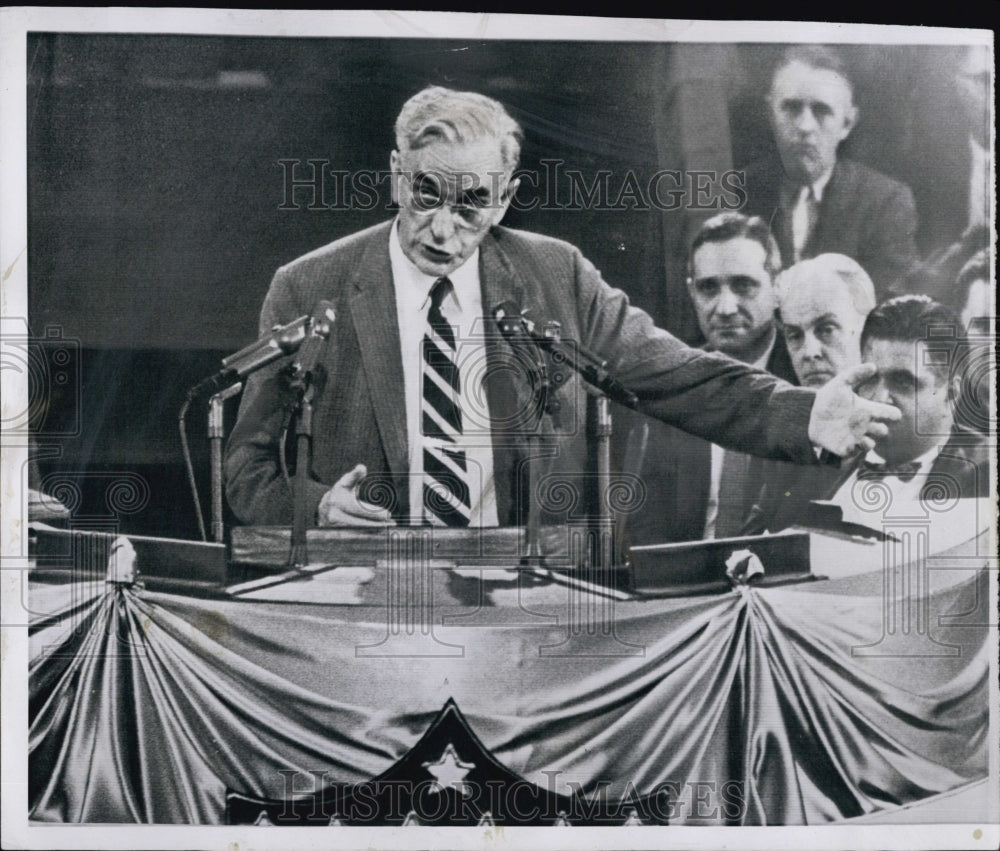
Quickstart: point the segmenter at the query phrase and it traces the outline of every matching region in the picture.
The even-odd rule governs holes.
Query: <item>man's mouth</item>
[[[801,383],[806,386],[821,386],[826,384],[835,374],[831,371],[821,370],[823,371],[813,371],[805,373],[801,376]]]
[[[421,248],[425,255],[430,259],[443,262],[451,259],[452,255],[450,252],[446,252],[425,244],[421,244]]]
[[[830,370],[823,369],[819,370],[812,370],[805,372],[803,378],[806,379],[822,378],[825,380],[831,378],[834,373]]]
[[[810,143],[792,142],[785,148],[785,159],[800,163],[810,163],[818,159],[818,155],[816,147]]]

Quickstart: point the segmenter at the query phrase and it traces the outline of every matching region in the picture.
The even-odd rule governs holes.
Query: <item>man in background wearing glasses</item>
[[[311,312],[321,298],[335,302],[336,318],[321,361],[325,378],[314,402],[312,467],[308,489],[318,525],[379,525],[391,522],[443,526],[490,526],[522,523],[528,506],[526,460],[538,447],[528,434],[545,434],[543,476],[577,483],[588,468],[583,386],[574,375],[558,386],[544,411],[539,410],[524,352],[499,335],[494,318],[498,305],[517,305],[539,323],[559,321],[564,339],[576,341],[608,361],[611,372],[642,399],[642,411],[728,448],[803,463],[815,463],[818,447],[843,455],[887,432],[883,420],[897,418],[895,409],[858,398],[852,386],[871,375],[866,370],[836,379],[817,393],[794,387],[722,355],[691,349],[659,328],[620,291],[611,288],[575,247],[556,239],[499,227],[516,189],[521,130],[500,103],[478,94],[433,87],[416,94],[403,107],[396,123],[396,148],[390,158],[399,213],[394,220],[338,240],[278,269],[265,301],[260,324],[262,332]],[[292,495],[280,462],[282,435],[289,427],[279,362],[249,377],[226,457],[227,497],[238,519],[249,524],[288,524],[292,518]]]

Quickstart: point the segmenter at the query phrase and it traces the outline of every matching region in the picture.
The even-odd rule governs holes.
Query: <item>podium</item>
[[[282,526],[234,527],[229,545],[143,536],[58,528],[37,522],[30,524],[36,578],[67,582],[77,578],[99,579],[104,575],[115,543],[126,537],[134,549],[139,579],[154,589],[182,593],[231,595],[340,570],[346,583],[351,571],[410,573],[422,569],[459,571],[469,582],[503,575],[523,585],[551,584],[572,588],[581,594],[610,599],[638,599],[650,596],[684,596],[721,592],[741,583],[767,585],[813,579],[809,563],[809,538],[806,532],[634,547],[625,562],[612,568],[591,564],[592,542],[589,528],[569,525],[542,526],[537,541],[545,566],[521,564],[526,532],[521,526],[474,529],[390,526],[379,528],[315,528],[306,532],[311,563],[304,569],[287,565],[293,530]],[[751,556],[759,568],[740,575]],[[308,600],[308,585],[302,584],[302,595]],[[409,579],[400,588],[413,588]]]

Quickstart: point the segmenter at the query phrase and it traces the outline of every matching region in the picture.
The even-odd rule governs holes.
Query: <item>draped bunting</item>
[[[385,771],[411,749],[450,697],[498,762],[539,786],[614,798],[669,789],[672,824],[805,824],[847,818],[922,799],[987,775],[988,665],[986,571],[966,571],[929,597],[930,633],[910,636],[921,655],[878,654],[885,609],[877,577],[677,599],[617,602],[612,630],[579,647],[569,640],[565,608],[550,605],[513,609],[475,627],[449,617],[434,626],[442,654],[395,656],[369,653],[386,635],[385,611],[372,606],[334,606],[187,597],[116,585],[33,585],[31,634],[29,774],[31,817],[38,821],[218,824],[224,818],[226,789],[261,798],[288,797],[288,778],[298,771],[295,792],[311,791],[312,772],[324,772],[332,782],[359,783]]]

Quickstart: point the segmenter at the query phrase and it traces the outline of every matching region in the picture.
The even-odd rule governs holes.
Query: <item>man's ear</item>
[[[853,103],[845,113],[844,124],[841,137],[841,141],[847,138],[853,130],[857,123],[859,116],[858,108]]]
[[[397,205],[399,204],[399,181],[401,177],[402,170],[401,165],[401,156],[398,150],[394,149],[390,155],[390,189],[392,202]]]

